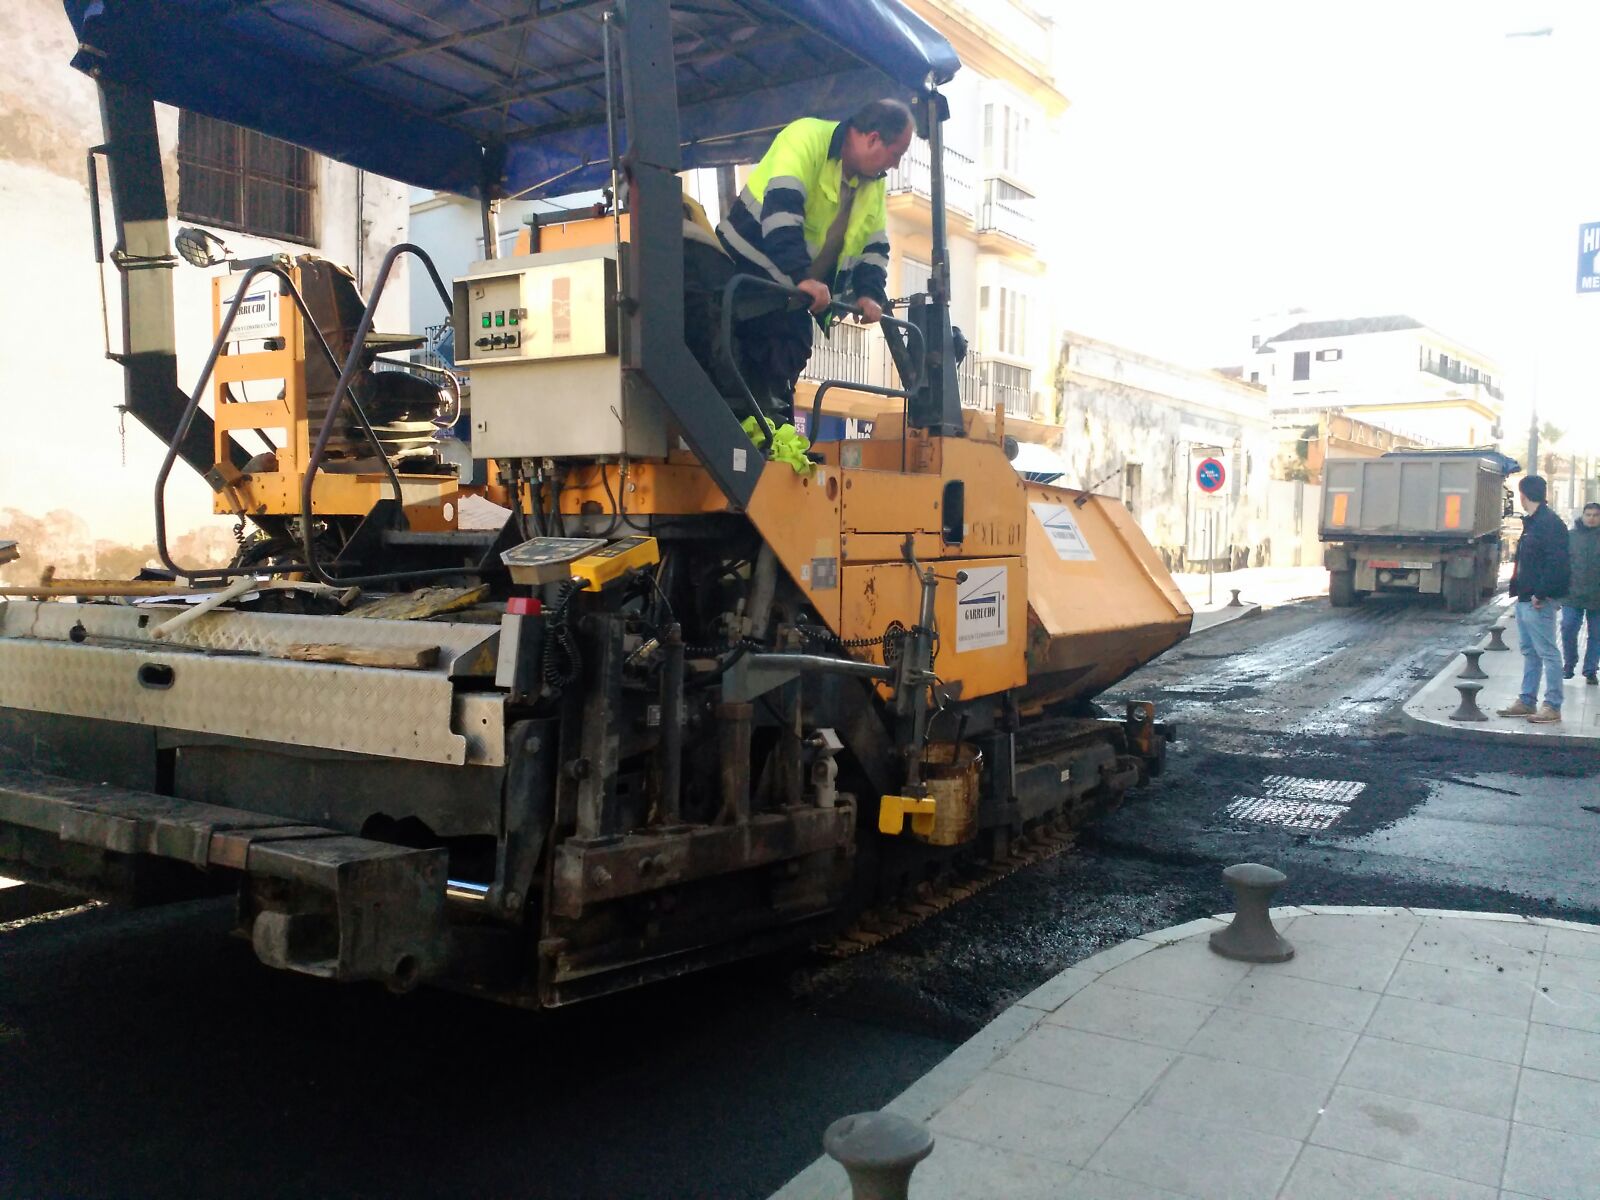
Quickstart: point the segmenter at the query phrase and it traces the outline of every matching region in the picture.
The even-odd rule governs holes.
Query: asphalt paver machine
[[[485,0],[474,5],[391,3],[388,0],[69,0],[78,66],[98,80],[113,209],[127,411],[171,448],[157,488],[164,580],[212,589],[205,604],[11,599],[0,606],[0,873],[134,904],[231,892],[240,928],[265,964],[339,980],[375,980],[402,990],[426,981],[526,1005],[558,1005],[790,944],[862,945],[1059,842],[1072,827],[1114,804],[1160,766],[1169,731],[1139,702],[1108,714],[1092,701],[1189,631],[1189,608],[1120,503],[1020,478],[995,418],[962,406],[950,318],[939,88],[960,66],[948,43],[898,2],[774,0]],[[840,116],[881,95],[906,97],[932,165],[933,276],[882,328],[898,379],[870,438],[819,443],[801,461],[774,461],[747,431],[765,415],[733,369],[691,349],[745,291],[783,286],[736,276],[708,309],[686,302],[682,170],[753,161],[786,121],[802,115]],[[396,245],[362,297],[344,270],[293,251],[215,266],[214,343],[189,391],[180,388],[172,310],[176,258],[154,104],[170,103],[310,148],[396,180],[481,199],[486,247],[494,248],[498,201],[516,195],[604,192],[502,257],[445,280],[417,246]],[[251,533],[228,569],[201,569],[172,559],[160,488],[173,469],[194,469]],[[403,257],[450,308],[458,372],[418,369],[383,355],[415,343],[375,329],[374,313]],[[459,374],[471,380],[466,427],[506,514],[496,529],[462,527],[468,488],[432,432],[460,413]],[[182,256],[205,265],[217,257],[205,234],[183,231]]]

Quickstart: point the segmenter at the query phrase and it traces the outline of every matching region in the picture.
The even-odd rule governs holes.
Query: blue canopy
[[[601,186],[608,176],[602,19],[610,0],[128,0],[64,0],[80,44],[73,66],[94,75],[143,89],[161,101],[290,141],[340,161],[421,187],[467,195],[565,194]],[[685,168],[757,159],[775,130],[801,114],[840,117],[877,95],[917,94],[950,80],[960,63],[946,39],[895,0],[694,0],[672,10]]]

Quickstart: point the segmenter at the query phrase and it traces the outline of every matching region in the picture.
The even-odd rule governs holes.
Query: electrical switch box
[[[626,388],[619,355],[618,280],[614,247],[605,244],[477,262],[454,284],[453,317],[457,366],[471,373],[471,442],[473,458],[664,457],[667,450],[666,415],[660,402],[645,389]]]

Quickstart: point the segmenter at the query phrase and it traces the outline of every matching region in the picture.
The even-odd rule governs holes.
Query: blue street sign
[[[1581,224],[1579,232],[1577,287],[1579,293],[1600,292],[1600,222]]]
[[[1224,464],[1216,458],[1207,458],[1200,463],[1196,471],[1196,481],[1201,490],[1208,494],[1213,494],[1222,489],[1226,476]]]

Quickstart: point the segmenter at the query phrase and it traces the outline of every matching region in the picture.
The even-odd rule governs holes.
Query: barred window
[[[311,151],[198,113],[180,112],[178,148],[179,176],[178,217],[262,237],[314,244],[315,167]]]

